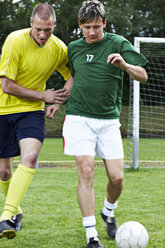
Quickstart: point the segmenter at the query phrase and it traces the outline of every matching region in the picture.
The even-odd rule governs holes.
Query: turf
[[[68,163],[68,161],[73,161],[74,163],[74,157],[70,156],[64,155],[63,150],[63,143],[62,138],[45,138],[44,142],[39,155],[39,161],[49,161],[53,164],[58,164],[59,160],[61,165],[61,161]],[[140,149],[140,155],[139,159],[141,160],[145,160],[147,156],[149,158],[151,158],[147,161],[152,161],[152,152],[150,147],[147,148],[147,144],[150,143],[154,143],[154,145],[156,141],[156,146],[159,147],[159,153],[157,153],[158,158],[155,160],[164,161],[165,161],[165,156],[163,152],[162,152],[165,148],[165,140],[163,139],[140,139],[140,143],[144,149]],[[127,144],[128,140],[125,138],[123,138],[124,155],[125,165],[127,165]],[[15,160],[19,160],[19,157],[16,157]],[[96,158],[96,161],[101,159],[100,158]],[[159,163],[157,163],[157,166],[159,166]],[[140,162],[140,166],[142,165]],[[161,164],[164,165],[164,163]]]
[[[82,225],[82,220],[80,211],[78,206],[76,193],[77,187],[77,175],[75,167],[68,168],[66,167],[58,167],[54,168],[42,168],[38,169],[26,194],[21,204],[24,216],[22,223],[23,227],[22,229],[13,240],[0,239],[0,247],[7,248],[11,248],[15,247],[20,248],[85,248],[85,231]],[[165,217],[164,213],[165,199],[165,189],[164,185],[165,179],[165,171],[163,168],[141,169],[134,171],[130,169],[125,169],[124,189],[119,200],[118,209],[115,211],[118,225],[120,225],[124,222],[131,220],[137,221],[144,225],[148,231],[149,235],[149,248],[165,248]],[[101,241],[106,248],[113,248],[117,247],[114,241],[109,240],[106,233],[104,224],[100,217],[100,211],[103,206],[107,179],[104,167],[96,167],[95,172],[95,177],[94,186],[96,194],[96,210],[97,228]],[[0,210],[2,211],[5,198],[1,192]]]

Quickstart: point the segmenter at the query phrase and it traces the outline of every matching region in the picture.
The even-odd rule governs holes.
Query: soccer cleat
[[[23,217],[23,215],[21,214],[17,214],[19,215],[14,215],[12,216],[12,220],[15,224],[15,227],[16,231],[20,231],[22,227],[21,222],[21,221]]]
[[[5,238],[11,239],[15,237],[16,235],[15,223],[11,220],[3,220],[5,221],[1,221],[0,224],[0,238],[7,237]]]
[[[112,239],[114,239],[116,234],[117,228],[115,218],[114,216],[112,217],[104,215],[101,211],[101,216],[104,221],[106,224],[108,236]]]
[[[104,248],[104,246],[102,245],[97,237],[93,237],[89,239],[89,243],[87,243],[87,248]]]

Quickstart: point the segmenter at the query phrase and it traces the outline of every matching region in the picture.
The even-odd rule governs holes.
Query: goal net
[[[147,38],[135,37],[134,41],[134,45],[137,50],[141,53],[149,60],[149,64],[147,68],[148,80],[146,84],[140,83],[134,80],[131,81],[130,90],[128,121],[127,143],[126,160],[126,164],[133,167],[135,169],[139,166],[165,166],[165,38]]]

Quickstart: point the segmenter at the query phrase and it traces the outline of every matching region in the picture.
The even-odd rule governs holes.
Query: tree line
[[[133,43],[135,37],[165,37],[165,7],[164,0],[116,0],[103,0],[102,2],[105,6],[107,21],[106,31],[122,35],[132,43]],[[65,42],[66,46],[70,42],[82,36],[77,20],[78,11],[83,1],[71,0],[39,0],[18,0],[13,2],[13,0],[0,0],[0,54],[1,52],[2,46],[8,34],[13,31],[24,28],[30,27],[30,18],[34,6],[40,3],[49,3],[55,10],[57,18],[57,23],[54,34]],[[49,79],[47,87],[60,88],[64,81],[56,71],[53,76]],[[128,86],[124,92],[124,98],[128,99]],[[127,76],[125,76],[126,86],[128,83]]]

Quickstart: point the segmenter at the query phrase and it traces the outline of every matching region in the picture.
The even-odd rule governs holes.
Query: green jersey
[[[105,33],[104,38],[100,41],[96,43],[88,43],[82,38],[76,41],[70,43],[68,47],[68,52],[69,64],[72,76],[74,79],[74,83],[71,95],[68,101],[66,108],[66,114],[85,116],[87,117],[105,119],[119,119],[121,110],[122,102],[123,80],[124,71],[122,69],[118,68],[111,64],[112,63],[107,64],[107,58],[109,54],[116,53],[120,53],[120,54],[126,62],[133,65],[146,66],[148,62],[143,55],[138,53],[130,42],[123,37],[115,34]]]

